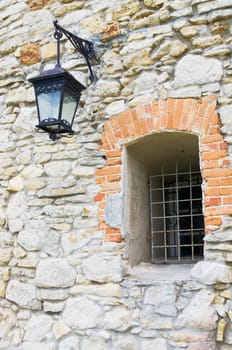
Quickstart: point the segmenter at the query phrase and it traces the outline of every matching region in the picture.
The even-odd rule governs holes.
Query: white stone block
[[[218,283],[231,283],[232,281],[232,268],[221,263],[219,263],[212,261],[200,261],[195,265],[191,271],[191,274],[193,278],[202,283],[208,285],[210,285]]]
[[[134,325],[136,325],[136,314],[124,307],[116,307],[106,313],[104,320],[104,328],[122,332],[126,331]]]
[[[59,350],[78,350],[79,348],[79,337],[76,335],[72,335],[65,338],[65,339],[61,341],[59,346]]]
[[[177,64],[175,71],[175,75],[174,82],[175,87],[178,87],[190,85],[198,85],[207,84],[212,82],[216,82],[220,80],[223,74],[222,66],[221,62],[217,59],[213,58],[207,58],[197,55],[188,54],[181,59]]]
[[[24,283],[17,280],[10,280],[6,290],[6,298],[9,300],[14,302],[18,305],[26,309],[39,310],[41,309],[41,304],[37,299],[36,293],[36,289],[34,285],[28,283]]]
[[[46,339],[48,339],[49,332],[51,331],[53,323],[53,320],[51,316],[39,314],[37,315],[33,315],[29,321],[27,323],[25,329],[24,341],[33,342],[40,342]]]
[[[150,287],[146,290],[144,298],[144,303],[147,304],[154,306],[154,308],[155,312],[161,315],[166,316],[173,316],[173,317],[177,315],[176,301],[177,299],[178,289],[175,285],[167,284],[163,284],[165,285],[153,286]]]
[[[84,274],[85,274],[86,278],[92,281],[104,283],[107,282],[120,282],[122,279],[122,266],[120,257],[116,256],[105,256],[101,253],[97,253],[89,257],[85,260],[84,260],[82,264]]]
[[[71,327],[75,329],[83,329],[99,327],[103,324],[103,316],[104,314],[102,308],[95,302],[85,297],[76,297],[78,298],[68,299],[65,309],[63,313],[63,318],[66,324]]]
[[[155,350],[153,349],[162,350],[167,350],[166,340],[161,338],[157,338],[159,339],[145,340],[147,339],[142,340],[141,350]]]
[[[196,294],[183,311],[177,319],[177,327],[179,328],[186,327],[191,329],[202,330],[208,331],[215,330],[217,326],[218,316],[216,310],[212,305],[215,297],[214,293],[207,290],[202,290]]]
[[[73,285],[76,277],[76,271],[69,265],[65,259],[59,258],[47,258],[49,259],[44,259],[40,261],[37,267],[36,274],[35,282],[37,286],[48,288],[63,288],[68,287]]]

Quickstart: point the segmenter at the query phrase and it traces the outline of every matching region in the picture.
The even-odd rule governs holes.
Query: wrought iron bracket
[[[85,59],[89,69],[91,82],[95,81],[96,80],[96,76],[93,72],[90,61],[94,59],[95,58],[94,47],[93,42],[81,38],[70,32],[59,25],[57,20],[54,21],[55,31],[54,36],[57,41],[57,65],[60,66],[60,40],[64,34],[75,48],[79,52],[83,55]]]

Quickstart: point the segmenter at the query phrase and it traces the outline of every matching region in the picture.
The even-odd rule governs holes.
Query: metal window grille
[[[152,253],[152,262],[191,262],[201,260],[203,255],[204,219],[202,212],[202,196],[201,183],[202,181],[200,171],[192,171],[190,162],[188,171],[178,171],[178,164],[176,164],[176,168],[174,172],[170,173],[165,173],[163,168],[159,175],[150,176],[150,197],[151,219]]]

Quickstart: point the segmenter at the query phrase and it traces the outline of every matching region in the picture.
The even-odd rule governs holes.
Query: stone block
[[[144,0],[144,2],[145,6],[153,8],[158,8],[162,6],[165,2],[167,0]]]
[[[149,287],[146,291],[144,297],[144,303],[150,305],[154,307],[155,312],[163,316],[173,317],[177,315],[176,301],[177,299],[178,289],[175,285],[165,285]]]
[[[18,244],[22,247],[27,251],[42,251],[49,254],[49,255],[56,256],[58,255],[59,245],[59,234],[56,232],[50,232],[42,230],[28,229],[26,229],[19,232],[18,239]]]
[[[120,29],[117,23],[114,23],[107,25],[100,33],[102,37],[102,41],[106,41],[110,40],[115,37],[119,35],[120,33]]]
[[[80,249],[88,245],[92,238],[93,233],[91,229],[84,229],[82,228],[78,233],[74,232],[66,233],[62,235],[61,244],[65,256],[71,254],[75,251],[80,251]],[[83,225],[86,227],[86,224]],[[78,229],[78,224],[77,227]]]
[[[69,265],[65,259],[59,258],[47,258],[49,259],[44,259],[40,261],[37,267],[36,274],[35,282],[37,286],[48,288],[63,288],[68,287],[73,285],[76,277],[76,271]]]
[[[142,8],[140,2],[137,0],[129,0],[125,1],[125,0],[120,3],[112,8],[112,19],[116,21],[120,20],[120,18],[127,16],[131,16],[141,11]]]
[[[77,335],[72,335],[65,337],[60,343],[59,350],[65,350],[78,349],[79,347],[79,336]]]
[[[12,308],[6,307],[1,306],[0,311],[0,334],[1,340],[3,340],[7,338],[11,330],[15,328],[16,326],[17,319],[15,313]]]
[[[83,272],[85,274],[86,278],[92,281],[103,283],[110,282],[120,282],[122,279],[122,266],[120,257],[114,256],[105,256],[100,253],[98,253],[91,256],[90,256],[85,260],[84,260],[82,264]]]
[[[27,66],[40,62],[41,58],[39,45],[37,44],[27,44],[21,48],[20,56],[20,60],[22,64]]]
[[[101,307],[100,307],[98,303],[83,296],[84,297],[71,298],[68,300],[65,309],[63,313],[63,318],[65,323],[70,327],[75,329],[79,329],[83,330],[89,328],[93,328],[102,326],[103,320],[103,311]]]
[[[182,58],[177,64],[175,71],[175,76],[174,81],[175,87],[178,87],[190,85],[200,85],[218,81],[220,80],[223,74],[222,66],[220,61],[214,58],[207,58],[197,55],[188,54]]]
[[[215,309],[212,304],[215,296],[212,292],[206,290],[202,290],[193,297],[193,298],[178,317],[176,326],[179,328],[186,327],[191,329],[208,331],[215,330],[217,326],[218,315]]]
[[[13,255],[13,249],[11,248],[0,248],[0,266],[3,266],[8,264],[11,259]]]
[[[116,307],[111,310],[107,312],[106,313],[104,320],[104,328],[106,329],[110,329],[115,331],[124,332],[128,330],[130,328],[135,324],[136,324],[137,319],[136,317],[136,313],[134,313],[128,309],[124,307]]]
[[[26,309],[39,310],[41,309],[41,304],[37,299],[36,293],[36,289],[34,285],[28,283],[24,283],[17,280],[10,280],[7,287],[6,292],[6,298],[9,300],[14,302],[18,305]]]
[[[56,339],[59,339],[66,335],[71,331],[69,327],[62,321],[56,321],[58,322],[54,323],[53,330],[54,336],[55,334]]]
[[[57,52],[57,44],[55,43],[48,43],[50,44],[43,45],[41,48],[41,57],[43,62],[45,62],[51,60],[51,59],[56,58]],[[62,46],[61,48],[61,56],[62,54]]]
[[[22,345],[22,350],[42,350],[40,349],[47,350],[56,350],[56,344],[52,342],[44,343],[46,342],[24,342]]]
[[[191,274],[193,278],[202,283],[208,285],[210,285],[218,283],[231,283],[232,281],[232,268],[221,263],[219,263],[212,261],[201,261],[196,264],[191,271]]]
[[[37,10],[42,8],[47,4],[54,1],[55,0],[30,0],[28,1],[30,10]]]
[[[113,349],[121,349],[125,350],[128,349],[133,350],[137,350],[138,348],[138,342],[135,336],[131,335],[125,335],[117,334],[112,338]]]
[[[45,301],[44,303],[43,301],[43,309],[45,313],[55,314],[59,313],[63,310],[64,306],[64,302],[49,302]]]
[[[107,347],[106,340],[100,337],[96,336],[89,336],[88,339],[84,339],[82,343],[83,349],[90,350],[96,350],[94,349],[103,350],[107,350]]]
[[[104,210],[104,215],[106,223],[110,226],[114,228],[120,228],[121,224],[122,216],[122,195],[120,194],[114,194],[116,195],[112,195],[108,196]]]
[[[88,285],[87,286],[77,285],[71,288],[70,293],[72,295],[88,295],[88,294],[97,296],[102,297],[115,297],[120,298],[123,296],[121,287],[117,284],[109,283],[106,284]]]
[[[167,350],[167,347],[166,340],[161,338],[156,338],[158,339],[148,340],[146,339],[142,340],[141,349],[142,350],[151,350],[156,349],[163,350]]]
[[[67,161],[61,160],[63,161],[53,161],[46,164],[44,166],[45,171],[48,176],[55,177],[63,177],[67,176],[70,172],[70,166],[71,166],[70,162],[66,160]]]
[[[111,81],[104,80],[100,80],[96,85],[95,91],[95,95],[103,97],[116,96],[118,96],[120,93],[120,88],[121,90],[120,83]]]
[[[6,289],[6,285],[4,281],[2,280],[0,280],[0,297],[3,298],[5,297]]]
[[[27,323],[25,327],[25,331],[24,340],[30,342],[40,342],[44,340],[48,337],[48,335],[52,328],[53,322],[52,316],[39,314],[37,315],[33,315]]]
[[[7,188],[9,192],[17,192],[21,191],[24,187],[24,182],[21,176],[17,176],[11,179],[10,180],[8,186],[8,188]]]
[[[49,289],[42,289],[40,288],[38,292],[39,296],[40,299],[45,300],[56,301],[63,300],[67,299],[68,295],[68,289],[53,289],[55,288]]]

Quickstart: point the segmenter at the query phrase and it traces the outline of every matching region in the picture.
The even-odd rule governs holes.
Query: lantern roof
[[[78,81],[77,81],[75,77],[62,67],[60,65],[56,65],[54,68],[47,70],[44,71],[38,76],[30,79],[28,80],[34,84],[38,83],[38,84],[51,79],[54,81],[55,78],[57,80],[62,78],[65,80],[69,83],[72,84],[73,88],[77,89],[77,91],[80,91],[86,88],[85,86]]]

